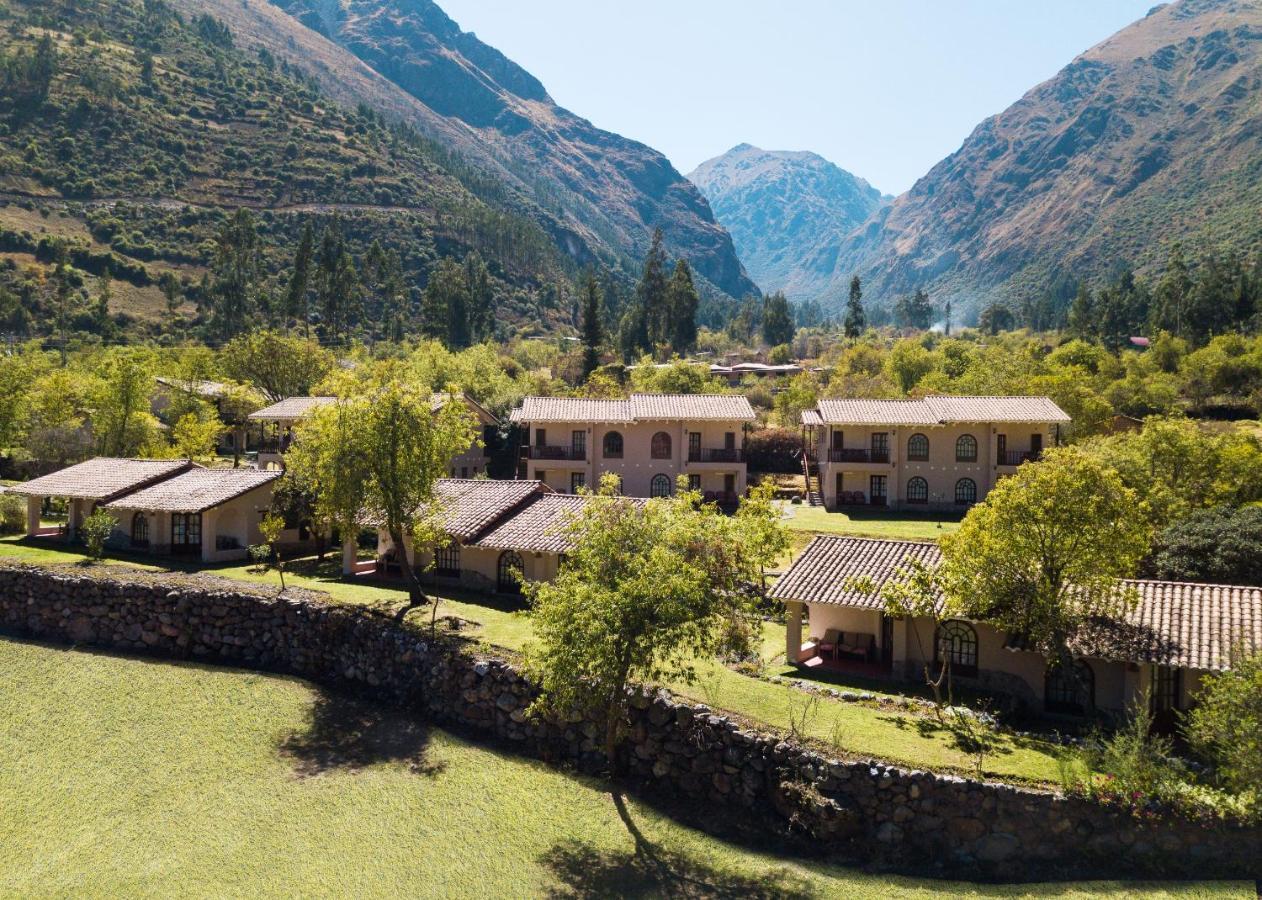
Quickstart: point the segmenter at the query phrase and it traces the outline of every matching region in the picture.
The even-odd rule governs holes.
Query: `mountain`
[[[738,254],[753,279],[766,291],[784,291],[797,300],[818,299],[829,290],[834,265],[818,250],[861,224],[889,199],[862,179],[847,172],[815,153],[764,150],[742,143],[722,155],[702,163],[688,176],[710,203],[717,219],[730,231]]]
[[[496,180],[508,194],[536,208],[565,251],[582,266],[595,261],[636,275],[656,227],[662,228],[668,254],[687,258],[701,282],[732,299],[758,291],[743,269],[727,232],[717,223],[701,194],[657,150],[593,126],[590,122],[556,105],[537,78],[460,27],[430,0],[271,0],[275,5],[237,0],[178,0],[190,14],[203,9],[226,21],[242,41],[267,47],[274,55],[306,70],[330,95],[373,105],[407,121],[432,140]]]
[[[862,275],[868,297],[885,302],[923,286],[935,301],[951,298],[964,309],[998,299],[1017,305],[1060,274],[1089,279],[1125,262],[1146,271],[1165,258],[1173,241],[1250,253],[1262,243],[1262,30],[1262,3],[1257,0],[1183,0],[1165,5],[1086,52],[999,115],[982,122],[959,148],[859,229],[825,243],[804,265],[829,267],[837,299],[853,272]]]

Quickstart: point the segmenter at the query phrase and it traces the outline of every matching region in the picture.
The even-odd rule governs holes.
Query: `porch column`
[[[201,536],[200,561],[205,562],[215,561],[217,543],[216,539],[217,529],[218,510],[213,508],[202,512],[201,517]]]
[[[803,605],[800,601],[786,601],[787,614],[786,619],[786,663],[792,665],[797,663],[800,657],[802,642],[802,627]]]
[[[357,543],[354,536],[346,535],[342,541],[342,575],[349,576],[355,574],[355,567],[357,559]]]
[[[38,534],[40,528],[42,505],[44,498],[35,496],[28,496],[27,501],[27,537],[33,537]]]

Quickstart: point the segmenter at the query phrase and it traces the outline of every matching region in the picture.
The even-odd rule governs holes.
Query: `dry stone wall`
[[[624,768],[647,793],[687,798],[700,819],[734,822],[796,843],[800,850],[833,859],[914,871],[1011,879],[1095,875],[1177,875],[1257,878],[1262,874],[1262,832],[1165,818],[1145,821],[1077,799],[862,761],[837,760],[696,705],[645,693],[634,698]],[[278,598],[237,582],[199,576],[121,574],[117,570],[0,566],[0,631],[13,635],[298,675],[329,688],[350,689],[557,764],[595,770],[602,765],[599,724],[577,716],[565,721],[543,721],[525,714],[537,691],[508,661],[479,655],[461,641],[396,624],[392,619],[296,590]]]

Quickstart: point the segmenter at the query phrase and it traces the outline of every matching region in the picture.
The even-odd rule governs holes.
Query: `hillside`
[[[23,324],[38,333],[51,315],[37,265],[52,262],[54,237],[69,242],[72,264],[86,274],[99,275],[108,267],[118,281],[111,310],[141,328],[180,330],[154,283],[166,271],[182,276],[189,301],[212,261],[215,233],[233,209],[247,207],[259,218],[260,264],[274,291],[284,284],[303,222],[321,227],[335,220],[351,255],[359,261],[374,240],[399,253],[414,302],[436,260],[478,251],[488,263],[504,321],[544,326],[570,314],[539,299],[578,268],[530,213],[455,165],[447,153],[413,131],[390,125],[370,109],[339,104],[273,54],[240,47],[217,19],[182,15],[159,0],[111,0],[49,7],[37,0],[10,0],[0,8],[0,50],[5,91],[0,101],[0,253],[13,264],[37,268],[16,288],[28,315]],[[178,312],[190,322],[197,315],[190,301]]]
[[[658,151],[598,128],[555,104],[535,77],[458,26],[430,0],[274,0],[275,6],[231,0],[178,0],[187,11],[209,10],[229,23],[241,41],[266,47],[311,74],[331,96],[366,102],[403,118],[432,140],[501,182],[503,190],[541,210],[559,245],[582,265],[594,259],[636,275],[655,226],[663,229],[668,255],[686,257],[703,282],[729,298],[740,298],[757,290],[742,268],[727,232],[717,224],[701,194]]]
[[[763,291],[784,291],[795,300],[823,299],[830,286],[833,270],[832,262],[818,248],[861,224],[888,199],[865,181],[811,152],[767,151],[743,143],[720,156],[703,163],[688,176],[708,200],[718,221],[731,232],[740,259]]]
[[[962,146],[856,232],[823,245],[806,265],[831,268],[836,297],[854,271],[863,276],[869,298],[887,302],[919,286],[928,289],[936,302],[950,297],[965,311],[993,298],[1016,302],[1059,274],[1094,277],[1123,261],[1145,270],[1164,259],[1172,242],[1250,252],[1262,237],[1262,62],[1262,3],[1257,0],[1182,0],[1160,8],[1085,53],[1005,111],[980,124]]]

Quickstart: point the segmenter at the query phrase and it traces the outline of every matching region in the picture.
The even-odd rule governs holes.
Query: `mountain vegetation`
[[[765,291],[783,291],[797,301],[817,300],[828,295],[834,270],[826,255],[817,252],[820,246],[854,230],[890,200],[871,185],[812,152],[766,151],[748,144],[740,144],[722,155],[701,164],[688,177],[707,198],[718,220],[730,231],[738,254],[754,280]]]

